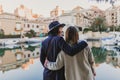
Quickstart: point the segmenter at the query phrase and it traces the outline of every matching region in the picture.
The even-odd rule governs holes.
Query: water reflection
[[[9,48],[4,48],[0,49],[0,71],[4,72],[3,73],[10,70],[19,68],[20,67],[24,70],[28,69],[30,64],[33,64],[35,58],[39,58],[40,51],[40,47],[39,46],[35,46],[27,45],[28,46],[24,45],[22,45],[16,48],[11,48],[13,49]]]
[[[36,44],[24,44],[11,46],[3,47],[3,45],[0,49],[0,79],[4,80],[2,79],[9,80],[7,79],[14,80],[42,80],[43,67],[42,66],[39,60],[40,50],[40,44],[38,43]],[[96,80],[120,80],[120,76],[117,76],[117,74],[120,74],[120,46],[102,46],[100,42],[88,42],[90,47],[91,47],[93,54],[95,58],[96,65],[96,69],[97,73]],[[107,71],[108,69],[109,71],[109,72]]]
[[[116,68],[120,68],[120,47],[118,46],[119,47],[113,46],[109,47],[111,46],[107,46],[112,49],[109,49],[107,55],[106,59],[106,63]]]

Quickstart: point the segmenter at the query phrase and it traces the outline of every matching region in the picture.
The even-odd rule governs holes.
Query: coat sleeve
[[[64,65],[64,52],[62,50],[58,55],[56,61],[57,62],[52,62],[48,61],[47,64],[46,68],[50,69],[51,70],[57,70],[61,69]]]
[[[95,73],[95,63],[93,54],[90,48],[88,47],[87,46],[88,56],[88,60],[91,66],[91,68],[94,75]]]
[[[84,49],[84,48],[88,46],[88,44],[84,41],[82,41],[75,45],[71,47],[72,46],[68,45],[62,37],[60,37],[59,44],[60,49],[62,50],[67,54],[71,56],[73,56]]]
[[[42,46],[40,52],[41,52],[40,55],[40,61],[44,67],[44,63],[46,58],[45,48],[42,42]]]

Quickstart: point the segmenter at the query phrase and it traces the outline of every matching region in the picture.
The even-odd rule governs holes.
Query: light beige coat
[[[57,70],[63,67],[64,65],[65,69],[65,79],[68,80],[94,80],[93,72],[95,72],[93,65],[94,63],[94,58],[92,53],[89,47],[86,47],[86,48],[74,56],[70,56],[66,54],[62,51],[58,54],[56,61],[57,62],[49,62],[48,60],[47,67],[48,69],[53,70]]]

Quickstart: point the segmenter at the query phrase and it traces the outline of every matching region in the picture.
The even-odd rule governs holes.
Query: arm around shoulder
[[[73,46],[71,46],[65,42],[65,40],[61,37],[60,36],[59,46],[61,49],[62,50],[67,54],[71,56],[74,56],[75,55],[79,52],[83,50],[84,48],[88,46],[88,44],[84,41],[82,41],[77,44]]]

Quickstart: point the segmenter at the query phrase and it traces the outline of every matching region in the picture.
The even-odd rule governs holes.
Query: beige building
[[[47,33],[48,29],[49,28],[45,28],[48,27],[47,23],[46,22],[48,21],[43,22],[42,20],[31,20],[18,16],[15,15],[10,13],[3,13],[1,14],[0,15],[0,29],[2,29],[3,30],[5,35],[22,35],[28,31],[33,30],[39,35],[41,33]]]
[[[64,23],[69,26],[70,25],[75,25],[81,27],[83,27],[87,25],[83,23],[86,23],[86,19],[84,17],[84,13],[83,15],[84,9],[81,7],[78,6],[73,9],[74,10],[68,11],[64,11],[64,13],[60,16],[59,17],[59,21],[63,23]]]
[[[0,7],[0,14],[3,13],[3,9],[1,4]]]
[[[119,26],[120,24],[120,6],[113,6],[115,7],[111,7],[106,10],[105,13],[106,22],[108,26]]]
[[[89,9],[85,9],[79,6],[75,7],[73,10],[69,11],[64,11],[64,13],[60,16],[59,17],[59,21],[67,24],[68,25],[75,25],[79,27],[82,27],[84,30],[85,27],[89,27],[92,23],[95,17],[96,19],[97,17],[102,15],[103,17],[103,11],[98,8],[99,7],[93,6]]]
[[[39,21],[34,21],[26,20],[24,23],[24,27],[23,32],[25,33],[31,30],[33,30],[38,34],[40,34],[41,28],[42,30],[42,24],[41,26]]]
[[[24,21],[23,33],[25,33],[31,30],[34,30],[37,34],[38,35],[42,33],[47,33],[48,32],[47,23],[43,22],[39,20],[28,20]]]
[[[42,33],[47,33],[49,31],[49,27],[48,27],[51,22],[54,21],[58,21],[59,19],[59,17],[58,16],[54,17],[40,17],[36,20],[40,22]]]
[[[89,10],[88,8],[85,12],[86,13],[84,13],[88,20],[88,25],[89,23],[88,27],[89,25],[90,27],[93,22],[95,18],[100,17],[104,17],[104,11],[103,11],[96,6],[91,6]]]
[[[20,5],[19,7],[14,10],[14,14],[20,16],[24,17],[24,18],[32,20],[37,18],[41,15],[35,14],[33,14],[32,9],[30,9],[24,6],[25,5]]]
[[[50,17],[57,17],[64,13],[64,10],[63,10],[59,8],[61,7],[57,6],[51,11],[50,12]]]
[[[23,29],[23,20],[21,19],[24,19],[20,17],[10,13],[3,13],[1,14],[0,15],[0,29],[2,29],[3,30],[5,35],[14,35],[21,34],[21,33]]]

